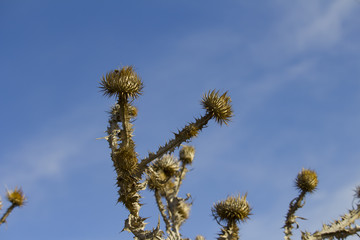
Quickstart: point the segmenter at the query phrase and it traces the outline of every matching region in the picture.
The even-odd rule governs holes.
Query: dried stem
[[[235,221],[229,221],[227,225],[222,227],[221,230],[221,231],[217,240],[239,240],[239,228],[236,223]]]
[[[183,177],[186,167],[185,163],[184,165],[183,163],[180,171],[180,176],[178,177],[178,181],[176,187],[175,185],[176,189],[174,192],[174,196],[176,197],[178,195],[180,187],[182,183]]]
[[[292,229],[294,228],[293,224],[296,224],[296,220],[297,216],[295,216],[295,212],[300,208],[304,206],[304,198],[307,192],[305,191],[301,191],[299,196],[291,201],[290,205],[289,206],[289,210],[287,214],[284,227],[285,239],[286,240],[291,240],[292,233]]]
[[[118,163],[115,158],[114,153],[118,150],[119,146],[118,143],[120,139],[119,139],[118,135],[120,131],[118,124],[119,114],[119,113],[117,110],[116,113],[111,113],[111,116],[109,122],[109,126],[107,129],[108,136],[104,138],[108,141],[110,149],[111,149],[111,158],[113,162],[113,163],[118,176],[119,175],[120,167]],[[118,107],[119,109],[120,107],[117,103],[114,107],[114,109]]]
[[[139,174],[141,175],[145,170],[148,164],[157,158],[159,158],[166,153],[174,151],[176,147],[178,147],[184,142],[195,136],[198,131],[202,130],[202,129],[208,122],[212,117],[212,115],[208,113],[205,115],[198,119],[193,123],[191,123],[186,126],[177,134],[175,134],[175,138],[166,143],[164,146],[160,147],[156,153],[149,153],[149,156],[141,161],[139,165]]]
[[[118,103],[120,107],[120,120],[122,124],[121,139],[121,145],[124,146],[128,146],[130,143],[132,134],[132,130],[131,125],[129,121],[128,106],[127,107],[128,100],[125,98],[123,98],[119,97],[118,102]]]
[[[171,231],[171,225],[167,215],[166,216],[166,211],[164,206],[162,202],[160,194],[158,190],[155,190],[155,196],[156,202],[158,206],[158,208],[166,225],[166,230],[167,232]]]
[[[320,240],[329,238],[330,239],[336,237],[334,238],[340,239],[344,239],[349,236],[356,234],[360,231],[360,226],[356,225],[352,227],[350,226],[355,223],[356,220],[360,218],[360,205],[357,205],[357,209],[350,210],[348,214],[341,216],[341,220],[334,221],[333,223],[328,225],[324,224],[322,230],[320,231],[316,231],[315,233],[311,234],[307,232],[302,233],[302,239],[305,240]]]
[[[7,218],[15,207],[17,207],[17,206],[16,204],[12,204],[6,211],[2,217],[1,217],[0,221],[0,225],[4,223],[5,223]]]

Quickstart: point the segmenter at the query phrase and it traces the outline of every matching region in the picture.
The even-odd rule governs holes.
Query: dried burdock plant
[[[180,228],[189,217],[193,203],[190,193],[183,197],[179,196],[179,189],[188,172],[188,167],[194,162],[195,148],[188,145],[182,145],[198,135],[206,126],[211,118],[221,125],[228,125],[233,116],[233,112],[231,104],[231,99],[227,92],[221,93],[216,90],[209,91],[202,96],[201,105],[205,109],[205,113],[193,122],[188,123],[185,127],[174,134],[173,138],[153,152],[149,152],[148,156],[141,159],[135,150],[135,143],[133,139],[133,121],[137,115],[137,108],[132,104],[142,93],[144,85],[132,66],[127,66],[120,69],[111,71],[101,78],[100,87],[104,95],[110,97],[115,97],[115,104],[109,112],[110,116],[106,139],[111,150],[111,158],[115,169],[119,196],[118,201],[126,207],[129,213],[128,217],[125,221],[123,230],[131,232],[136,240],[186,240],[180,232]],[[239,224],[245,222],[251,214],[251,208],[245,195],[230,196],[224,200],[215,203],[211,210],[214,218],[221,227],[217,240],[239,240]],[[312,193],[317,189],[318,179],[315,171],[308,169],[302,169],[295,179],[295,186],[300,194],[290,202],[284,225],[285,240],[291,239],[293,229],[298,226],[297,219],[302,218],[295,215],[296,211],[305,205],[305,197],[308,193]],[[360,216],[360,207],[358,200],[356,206],[337,221],[323,226],[323,229],[312,233],[302,232],[302,240],[334,238],[341,239],[359,233],[360,227],[354,223]],[[140,216],[140,210],[142,205],[140,191],[148,188],[153,194],[161,217],[158,222],[156,227],[150,230],[145,230],[146,218]],[[14,207],[23,205],[25,198],[21,190],[8,191],[8,199]],[[360,199],[360,187],[356,187],[354,201]],[[178,158],[171,154],[180,147]],[[195,239],[200,240],[206,239],[201,235],[197,235]],[[165,225],[165,229],[161,229],[161,218]]]

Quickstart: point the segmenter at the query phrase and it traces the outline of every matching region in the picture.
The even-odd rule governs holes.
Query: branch
[[[297,216],[295,216],[295,212],[300,208],[304,206],[305,202],[304,203],[304,199],[306,192],[307,191],[301,191],[299,196],[294,199],[290,202],[289,209],[286,217],[285,224],[283,227],[284,229],[285,236],[285,240],[291,240],[290,236],[292,236],[292,234],[293,224],[297,224],[296,220]]]
[[[175,134],[175,138],[166,143],[165,145],[160,147],[156,153],[149,153],[149,156],[141,161],[139,165],[139,175],[140,175],[144,172],[147,167],[148,164],[157,158],[160,158],[163,154],[174,151],[176,147],[178,147],[184,142],[188,140],[197,135],[198,131],[202,130],[204,127],[212,117],[212,116],[209,112],[205,115],[198,119],[193,123],[191,123],[184,127],[179,133]]]
[[[158,190],[155,190],[155,197],[158,207],[159,210],[166,225],[166,230],[167,232],[171,231],[171,227],[168,217],[167,217],[165,208],[161,200],[161,197]]]
[[[350,226],[355,223],[356,220],[360,218],[360,205],[357,205],[357,209],[350,210],[348,214],[341,216],[341,220],[337,220],[333,222],[334,223],[328,225],[324,224],[323,227],[322,231],[317,231],[312,234],[308,233],[309,232],[302,233],[302,239],[305,240],[319,240],[328,238],[332,238],[334,237],[338,239],[343,239],[347,237],[355,234],[360,231],[360,226],[356,225],[353,227]]]
[[[183,178],[186,168],[186,166],[183,162],[180,172],[180,176],[179,174],[177,185],[175,186],[176,190],[174,192],[174,196],[176,197],[178,195],[180,187],[182,183]]]
[[[0,225],[4,223],[5,223],[7,218],[15,207],[17,207],[17,206],[16,204],[12,204],[6,211],[0,220]]]

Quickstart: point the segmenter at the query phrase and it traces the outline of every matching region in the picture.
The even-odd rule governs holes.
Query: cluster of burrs
[[[6,222],[7,217],[8,217],[13,210],[17,207],[22,207],[25,203],[26,199],[24,194],[21,188],[16,188],[13,190],[8,190],[6,194],[6,197],[7,199],[11,204],[7,209],[3,215],[0,220],[0,225]],[[0,210],[2,209],[3,205],[1,199],[0,200]]]

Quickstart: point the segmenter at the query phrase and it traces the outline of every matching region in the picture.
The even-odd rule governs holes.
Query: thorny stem
[[[125,146],[129,145],[131,137],[130,129],[128,127],[129,122],[127,121],[129,120],[127,116],[128,116],[128,110],[126,104],[127,104],[127,100],[128,99],[119,97],[118,102],[118,103],[120,107],[120,119],[122,124],[121,139],[121,145]]]
[[[296,211],[304,205],[303,200],[304,202],[304,198],[307,192],[305,191],[301,191],[300,195],[296,198],[292,200],[289,206],[289,210],[286,217],[285,224],[283,228],[285,229],[284,231],[285,235],[284,239],[287,240],[291,240],[290,236],[292,236],[292,234],[293,224],[296,223],[296,218],[298,218],[294,215]]]
[[[167,193],[165,197],[167,204],[168,211],[169,215],[169,219],[171,220],[171,230],[177,235],[178,230],[177,232],[174,222],[175,224],[174,219],[175,215],[174,211],[173,202],[174,197],[170,197]]]
[[[6,222],[6,218],[9,216],[12,211],[17,205],[13,204],[6,210],[6,211],[0,220],[0,225]]]
[[[178,177],[178,182],[176,186],[176,191],[174,193],[175,198],[177,195],[178,195],[180,187],[182,183],[183,178],[182,177],[186,168],[185,164],[182,164],[182,165],[179,178]]]
[[[113,162],[117,175],[118,177],[120,174],[120,170],[119,163],[115,160],[114,155],[114,153],[118,150],[119,146],[119,144],[118,144],[120,140],[118,134],[120,130],[118,125],[119,113],[118,111],[114,112],[116,113],[112,112],[111,113],[109,121],[109,125],[107,129],[107,132],[108,136],[104,137],[108,142],[109,146],[111,150],[111,158]],[[116,108],[117,106],[121,107],[119,106],[121,105],[117,104],[113,107]]]
[[[161,197],[158,190],[155,190],[155,197],[158,207],[159,210],[166,225],[166,230],[167,232],[171,231],[171,228],[169,220],[166,214],[166,211],[161,199]]]
[[[139,222],[144,222],[138,215],[140,207],[139,200],[137,185],[139,179],[134,177],[132,174],[128,175],[126,179],[121,178],[124,174],[124,173],[120,166],[121,161],[126,161],[126,159],[121,159],[120,161],[114,155],[116,151],[122,148],[127,147],[133,143],[131,138],[132,136],[132,126],[130,123],[130,118],[128,108],[128,98],[120,96],[115,107],[119,109],[112,113],[109,123],[108,132],[109,136],[107,137],[110,147],[112,151],[112,158],[117,175],[117,184],[120,189],[119,192],[119,201],[123,202],[125,206],[130,212]],[[129,229],[134,233],[135,230]],[[119,127],[121,121],[121,129]]]
[[[235,221],[229,221],[227,227],[230,231],[230,229],[232,230],[231,235],[232,233],[232,239],[235,240],[239,240],[239,228],[236,223]]]
[[[170,196],[167,195],[166,197],[169,214],[169,217],[171,221],[172,230],[175,234],[177,238],[177,239],[181,239],[180,230],[179,232],[180,225],[177,220],[176,205],[177,207],[179,199],[175,196],[174,195]]]
[[[182,143],[188,140],[192,137],[190,133],[189,135],[189,130],[192,128],[196,128],[197,130],[201,130],[208,122],[212,117],[212,115],[208,113],[202,117],[198,119],[196,119],[195,123],[191,123],[188,125],[182,130],[177,134],[175,134],[175,138],[171,140],[163,146],[159,148],[157,152],[155,153],[149,153],[149,156],[141,161],[139,165],[139,170],[140,170],[138,174],[141,175],[145,170],[148,164],[157,158],[161,157],[165,153],[174,151],[175,148],[180,146],[181,144]]]
[[[342,215],[341,220],[335,221],[330,225],[324,225],[322,230],[320,231],[316,231],[315,233],[311,234],[307,232],[303,233],[302,235],[302,239],[305,240],[318,240],[335,238],[340,239],[344,239],[349,236],[356,234],[360,231],[360,226],[356,225],[353,227],[350,226],[360,217],[360,205],[358,205],[357,209],[350,210],[348,214]]]
[[[236,223],[235,221],[229,221],[226,226],[223,226],[220,224],[222,226],[221,231],[217,240],[239,240],[239,228]]]
[[[360,232],[360,227],[359,226],[355,227],[346,229],[337,229],[333,231],[323,232],[314,234],[308,237],[305,237],[301,239],[311,240],[315,240],[330,239],[335,236],[341,236],[341,238],[339,237],[338,239],[344,239],[349,236],[356,234],[359,236],[357,233]]]
[[[117,134],[119,130],[116,119],[117,116],[112,114],[110,119],[109,122],[110,127],[109,125],[107,132],[109,134],[108,137],[105,137],[108,141],[110,147],[113,153],[118,147],[118,142],[119,140]]]

